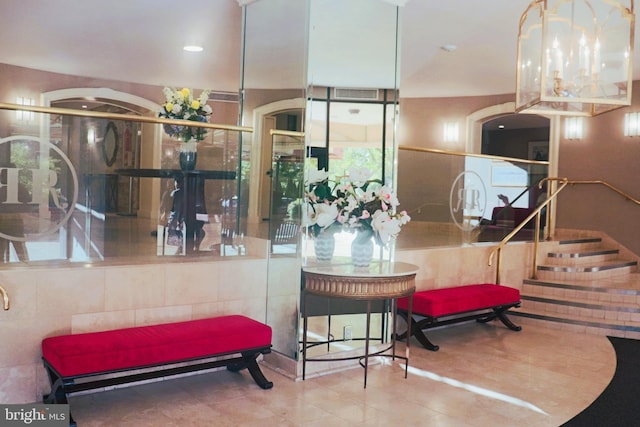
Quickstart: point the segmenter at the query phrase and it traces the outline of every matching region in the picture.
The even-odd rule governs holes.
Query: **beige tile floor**
[[[430,352],[412,343],[409,375],[405,380],[403,366],[385,358],[369,370],[367,388],[363,389],[363,372],[361,367],[296,382],[263,366],[264,373],[275,384],[272,390],[261,390],[252,380],[247,372],[232,373],[225,370],[70,398],[72,411],[79,426],[310,426],[445,426],[466,427],[559,426],[590,404],[608,384],[615,370],[615,352],[606,337],[581,334],[524,324],[522,332],[513,332],[499,325],[484,325],[470,323],[430,332],[429,337],[441,347],[439,352]]]

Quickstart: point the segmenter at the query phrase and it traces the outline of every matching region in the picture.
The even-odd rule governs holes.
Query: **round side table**
[[[305,379],[307,362],[333,361],[359,359],[361,365],[364,369],[364,385],[366,389],[368,365],[368,359],[372,356],[385,356],[405,360],[405,378],[407,377],[410,347],[409,339],[407,340],[405,356],[396,355],[396,322],[393,320],[393,330],[391,346],[371,354],[369,350],[371,309],[371,302],[377,300],[391,300],[391,312],[395,314],[397,298],[408,297],[409,323],[406,327],[411,328],[411,320],[412,296],[415,291],[415,277],[419,268],[415,265],[402,262],[390,262],[373,263],[367,268],[360,268],[349,265],[335,265],[303,267],[304,282],[302,308],[303,316],[303,338],[302,347],[303,369],[302,378]],[[365,346],[364,355],[339,358],[307,358],[307,352],[308,345],[307,338],[308,326],[306,304],[306,298],[308,294],[334,298],[361,300],[367,301]],[[387,350],[391,350],[391,354],[386,354]]]

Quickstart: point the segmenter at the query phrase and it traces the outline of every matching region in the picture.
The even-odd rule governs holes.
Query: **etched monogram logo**
[[[0,139],[0,149],[9,157],[14,144],[21,147],[23,153],[28,153],[28,158],[21,159],[28,165],[17,165],[5,158],[0,164],[0,237],[15,241],[21,241],[55,232],[68,221],[76,204],[78,195],[78,182],[76,172],[72,164],[62,150],[49,142],[33,136],[13,136]]]
[[[487,198],[487,193],[486,188],[482,179],[476,172],[470,171],[464,171],[458,175],[451,186],[450,195],[450,214],[455,224],[464,231],[470,231],[478,225],[486,210]]]

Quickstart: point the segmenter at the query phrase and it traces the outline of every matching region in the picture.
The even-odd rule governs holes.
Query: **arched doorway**
[[[521,115],[515,113],[515,102],[509,102],[507,103],[499,104],[478,110],[467,116],[466,123],[467,134],[466,141],[466,152],[478,154],[483,154],[483,128],[484,124],[495,119],[503,117],[512,117],[513,119],[524,120],[519,118],[529,115]],[[548,139],[549,143],[548,148],[549,176],[557,176],[557,170],[558,152],[560,136],[560,123],[559,116],[535,116],[548,120]],[[528,157],[521,157],[526,159]]]
[[[41,93],[41,102],[43,106],[50,107],[55,106],[69,108],[81,109],[83,104],[90,104],[99,108],[115,108],[119,112],[125,112],[140,115],[153,115],[160,109],[160,105],[154,102],[136,95],[107,88],[70,88]],[[158,125],[147,123],[140,123],[134,137],[140,136],[137,166],[148,168],[160,168],[160,156],[162,132]],[[139,190],[135,192],[135,199],[130,203],[138,206],[137,215],[146,218],[154,218],[158,215],[160,202],[157,197],[151,196],[161,193],[160,184],[154,180],[141,181]],[[43,123],[40,131],[44,138],[49,138],[50,127]]]
[[[548,144],[546,152],[549,165],[546,172],[547,176],[557,176],[558,168],[558,158],[560,138],[560,117],[556,115],[542,116],[536,116],[532,119],[526,117],[531,115],[521,115],[515,113],[515,102],[509,102],[507,103],[499,104],[484,108],[473,113],[468,116],[466,121],[467,127],[466,151],[470,153],[481,154],[493,154],[488,150],[484,150],[483,143],[483,138],[484,134],[483,129],[485,123],[493,122],[495,125],[499,124],[499,119],[506,120],[508,116],[512,121],[514,129],[518,121],[523,122],[530,120],[533,122],[541,123],[541,119],[548,120]],[[555,228],[555,205],[553,205],[549,215],[549,232],[552,233]],[[519,157],[527,160],[530,156],[529,151],[530,147],[529,143],[536,143],[540,141],[534,138],[526,142],[526,150],[527,154]]]
[[[295,112],[300,115],[307,105],[304,97],[286,100],[278,101],[255,108],[253,112],[253,118],[254,128],[251,155],[252,162],[260,167],[251,167],[250,178],[250,185],[248,211],[248,223],[253,224],[261,223],[268,208],[270,194],[270,178],[266,173],[271,169],[272,151],[270,130],[278,128],[277,116],[289,112]]]

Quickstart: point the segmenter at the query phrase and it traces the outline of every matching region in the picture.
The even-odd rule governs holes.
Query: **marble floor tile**
[[[72,413],[81,427],[114,426],[311,426],[387,426],[392,425],[466,427],[559,426],[589,405],[607,386],[615,370],[615,353],[606,336],[596,336],[526,325],[521,332],[513,332],[499,325],[470,323],[429,332],[431,340],[441,346],[438,352],[428,351],[412,340],[409,374],[405,380],[402,361],[382,358],[368,369],[367,389],[363,388],[363,371],[360,367],[301,381],[292,381],[263,365],[264,374],[275,384],[272,390],[263,390],[256,386],[247,372],[233,373],[225,370],[79,396],[70,397]]]

